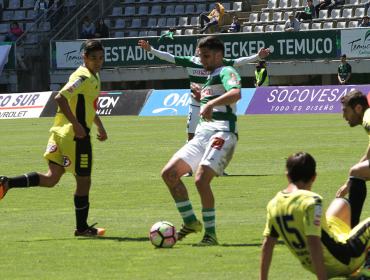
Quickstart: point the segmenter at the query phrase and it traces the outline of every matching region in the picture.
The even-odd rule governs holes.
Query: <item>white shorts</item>
[[[199,115],[200,113],[200,107],[191,105],[189,105],[189,110],[187,124],[187,133],[195,133],[197,125],[198,125],[200,117]]]
[[[175,156],[185,161],[191,168],[193,173],[195,173],[200,165],[210,166],[215,171],[217,176],[222,176],[225,168],[227,167],[233,156],[237,142],[237,138],[236,135],[230,132],[215,132],[204,130],[200,131],[191,141],[180,149],[174,156]]]

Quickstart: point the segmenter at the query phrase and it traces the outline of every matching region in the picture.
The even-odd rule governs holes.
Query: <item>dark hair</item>
[[[370,17],[366,15],[366,16],[363,17],[364,20],[366,17],[366,19],[370,19]]]
[[[266,61],[262,59],[260,60],[259,60],[258,64],[261,68],[265,62],[266,64]]]
[[[293,154],[287,159],[286,164],[286,169],[292,183],[302,181],[305,183],[307,183],[312,179],[316,172],[316,163],[313,157],[309,154],[305,152],[298,152]]]
[[[101,51],[104,51],[104,48],[101,42],[97,40],[91,39],[90,39],[86,41],[83,47],[83,55],[84,53],[87,58],[89,56],[91,52],[103,50]]]
[[[19,28],[19,26],[18,22],[15,21],[11,24],[13,25],[14,24],[18,26]]]
[[[170,30],[168,31],[172,32],[176,32],[176,28],[174,27],[172,27],[168,29]]]
[[[88,16],[86,16],[83,18],[83,22],[88,21],[90,21]]]
[[[351,107],[354,110],[357,105],[360,104],[362,107],[362,112],[369,108],[367,97],[364,93],[358,90],[352,90],[347,94],[341,97],[340,101],[342,104],[347,103],[347,105]]]
[[[340,58],[341,57],[342,57],[346,58],[346,54],[341,54]]]
[[[197,48],[201,48],[206,47],[210,49],[218,52],[219,50],[224,56],[225,48],[223,42],[217,37],[213,36],[210,36],[200,39],[197,45]]]

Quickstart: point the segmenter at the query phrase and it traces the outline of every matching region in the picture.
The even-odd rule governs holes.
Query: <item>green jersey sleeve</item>
[[[241,79],[238,73],[231,67],[225,67],[222,71],[220,75],[221,80],[226,92],[233,88],[241,88]]]
[[[194,67],[199,68],[200,65],[201,67],[202,68],[203,68],[201,62],[200,64],[200,59],[197,57],[192,57],[186,56],[184,57],[174,56],[175,60],[175,64],[184,67]]]

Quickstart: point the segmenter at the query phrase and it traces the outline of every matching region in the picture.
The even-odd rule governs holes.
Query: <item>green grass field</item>
[[[194,247],[202,238],[202,234],[191,235],[171,249],[155,249],[148,239],[149,228],[156,222],[163,220],[171,221],[178,229],[182,222],[169,192],[161,179],[160,172],[169,159],[185,142],[186,117],[102,117],[109,137],[108,141],[101,143],[94,139],[94,164],[90,197],[89,223],[99,222],[98,226],[106,228],[106,234],[100,238],[77,238],[73,236],[75,225],[73,197],[75,183],[73,175],[65,174],[55,188],[12,189],[0,203],[0,279],[259,279],[259,261],[264,229],[266,205],[275,194],[287,186],[285,174],[285,158],[294,152],[307,151],[316,158],[318,175],[313,190],[323,195],[326,207],[334,197],[337,190],[347,179],[349,168],[363,156],[368,143],[368,138],[361,127],[350,128],[339,114],[318,114],[314,115],[276,115],[238,116],[240,139],[233,159],[226,171],[231,176],[216,178],[211,182],[216,201],[216,228],[221,246],[202,248]],[[15,176],[34,171],[47,172],[47,165],[43,155],[50,134],[49,130],[53,123],[53,117],[40,119],[1,120],[0,147],[0,174]],[[269,279],[317,279],[314,275],[304,270],[280,241],[275,250]],[[201,203],[192,178],[183,178],[196,214],[201,220]],[[362,218],[370,216],[370,203],[366,200]]]

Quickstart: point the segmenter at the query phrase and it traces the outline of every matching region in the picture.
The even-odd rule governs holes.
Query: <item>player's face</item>
[[[89,56],[87,56],[83,55],[84,63],[84,64],[91,72],[95,74],[99,72],[103,63],[104,59],[104,51],[102,50],[98,50],[100,51],[94,51],[89,54]]]
[[[362,124],[362,115],[356,112],[358,110],[354,110],[349,106],[345,103],[346,104],[342,104],[342,113],[343,111],[342,117],[346,119],[351,128],[352,127]],[[358,109],[361,111],[361,108]],[[358,106],[360,106],[359,104]]]
[[[200,62],[201,62],[205,70],[209,71],[213,71],[218,68],[217,64],[218,60],[218,58],[221,54],[221,52],[218,52],[211,50],[207,47],[202,47],[204,48],[199,48],[199,52],[198,53],[200,58]]]

